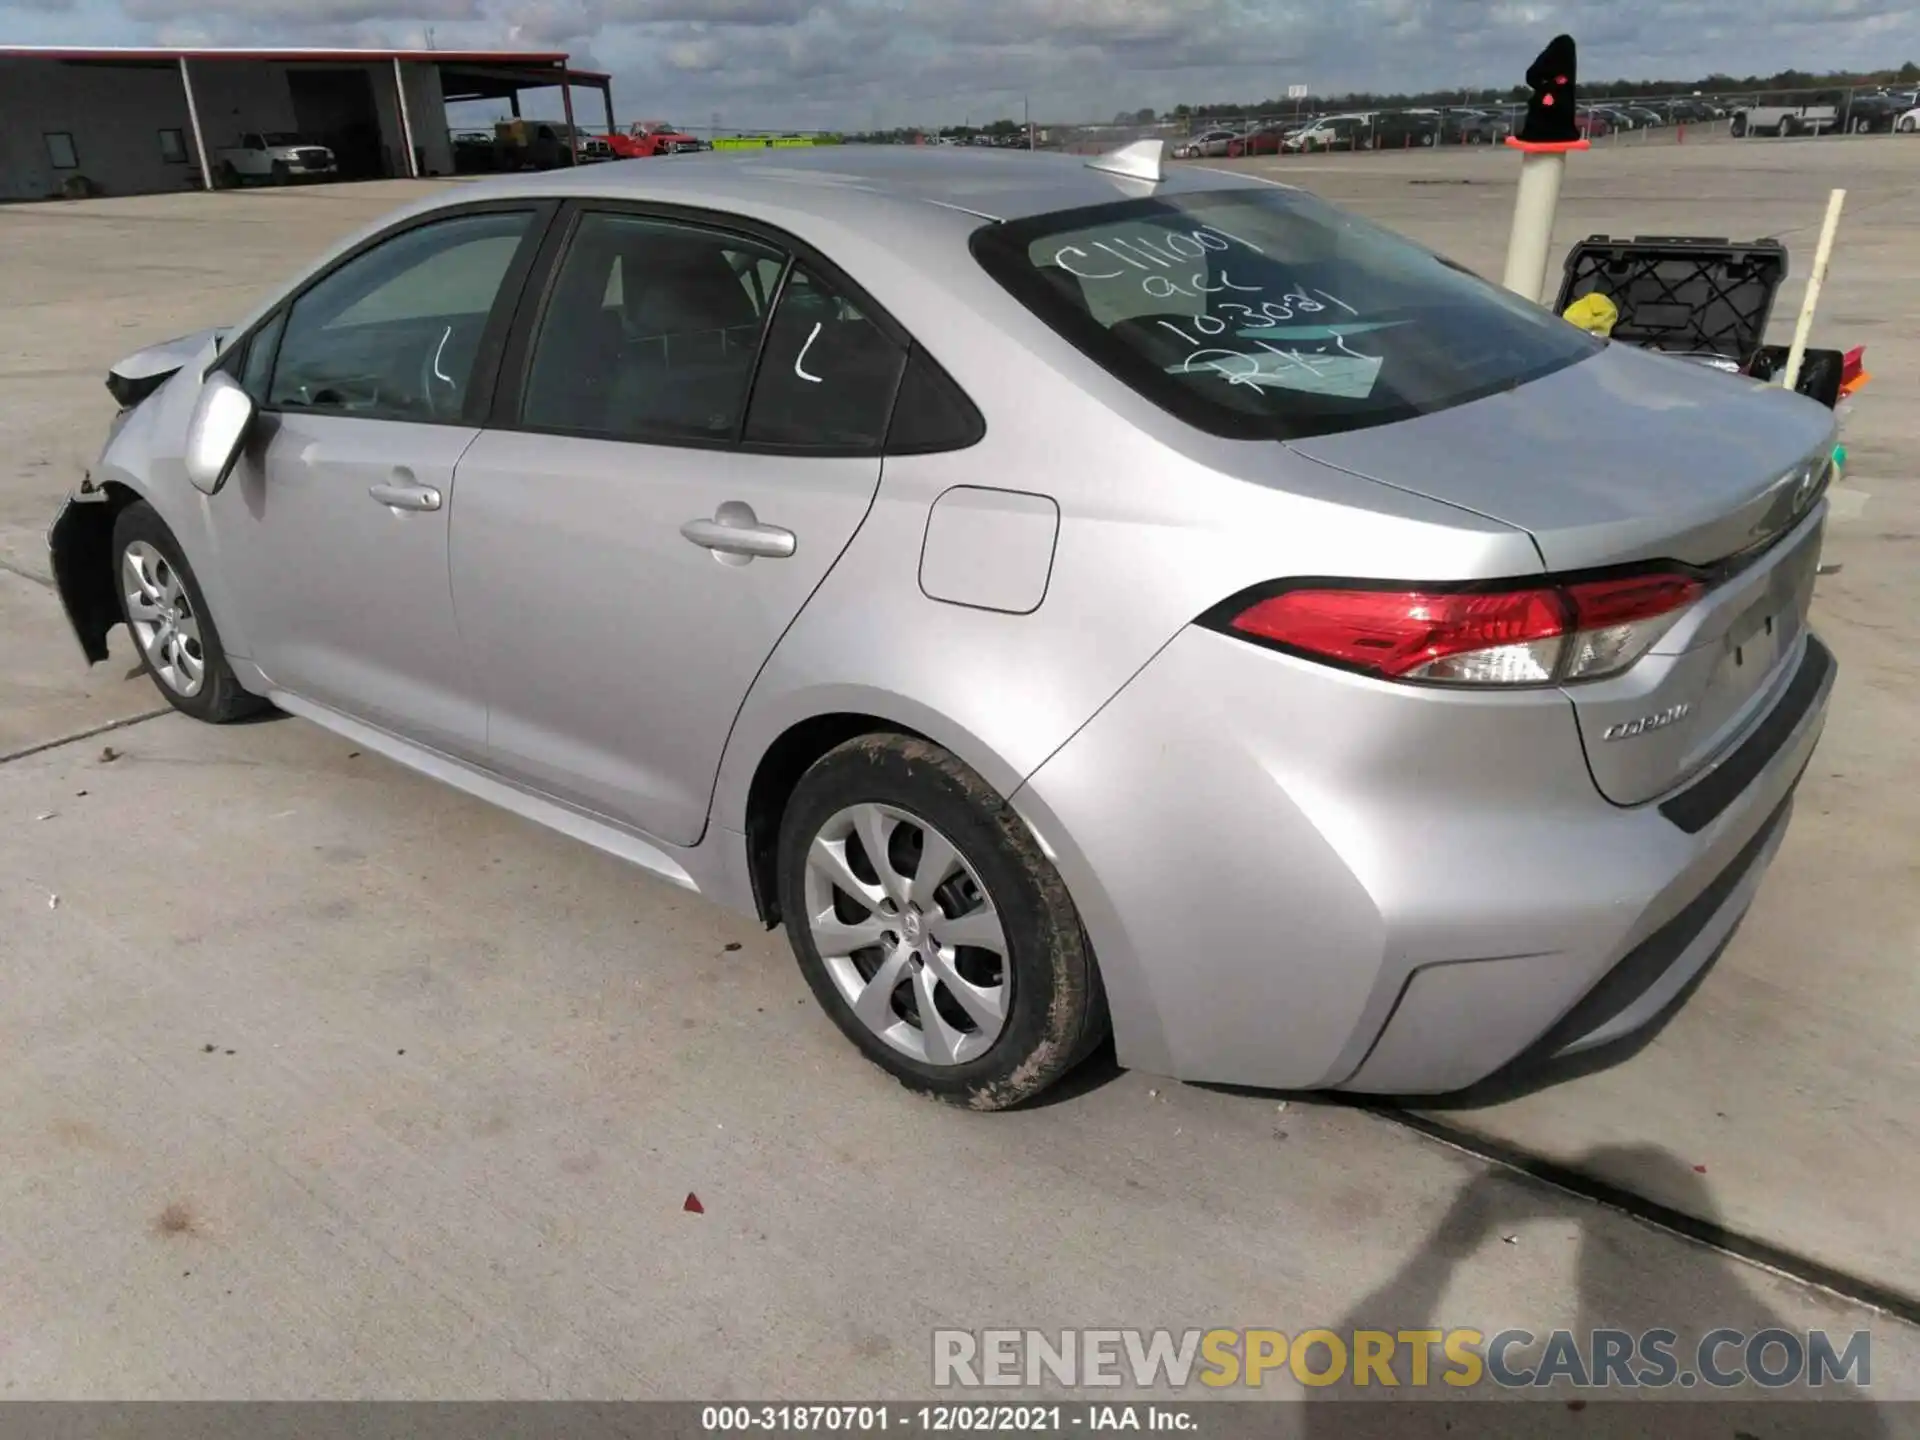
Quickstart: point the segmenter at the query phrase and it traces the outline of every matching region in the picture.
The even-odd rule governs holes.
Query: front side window
[[[268,408],[335,412],[373,419],[452,422],[462,418],[480,344],[502,284],[529,229],[532,213],[520,211],[473,214],[428,223],[385,241],[340,266],[299,297],[288,314],[268,392]]]
[[[67,132],[47,132],[44,137],[50,165],[55,169],[75,169],[80,164],[72,135]]]
[[[751,239],[669,221],[623,214],[593,213],[583,215],[561,264],[532,350],[520,418],[526,426],[621,440],[728,442],[738,435],[773,294],[786,263],[783,253]]]
[[[237,381],[260,407],[266,405],[269,399],[273,366],[288,312],[282,308],[253,334],[238,365]]]
[[[176,128],[160,129],[159,134],[160,152],[164,163],[186,163],[188,157],[185,141],[184,132]]]
[[[1155,402],[1210,433],[1248,438],[1294,438],[1361,428],[1445,409],[1529,382],[1594,354],[1604,343],[1413,244],[1301,192],[1262,187],[1138,200],[981,227],[971,242],[978,261],[1008,290],[1088,356]]]

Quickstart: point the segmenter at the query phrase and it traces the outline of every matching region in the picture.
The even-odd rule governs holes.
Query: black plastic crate
[[[1595,292],[1607,296],[1620,312],[1611,337],[1624,343],[1677,354],[1724,357],[1747,371],[1759,356],[1777,292],[1788,272],[1788,252],[1777,239],[1732,243],[1722,238],[1636,237],[1630,240],[1598,235],[1576,244],[1568,255],[1555,313],[1562,313],[1575,301]]]

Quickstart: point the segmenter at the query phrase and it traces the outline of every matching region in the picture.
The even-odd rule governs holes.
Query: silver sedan
[[[272,705],[785,930],[818,1000],[855,1045],[908,1086],[987,1109],[1041,1093],[1111,1035],[1121,1064],[1200,1081],[1423,1094],[1583,1067],[1645,1033],[1690,991],[1753,898],[1824,720],[1834,662],[1806,625],[1826,509],[1832,413],[1800,397],[1601,340],[1299,190],[1207,170],[1163,171],[1151,141],[1095,160],[981,150],[792,150],[527,175],[445,192],[359,234],[225,328],[140,351],[109,376],[121,409],[100,460],[50,532],[59,593],[90,661],[125,622],[160,693],[187,715],[222,723]]]

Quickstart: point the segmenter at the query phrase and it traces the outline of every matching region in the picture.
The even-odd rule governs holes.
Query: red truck
[[[635,122],[625,133],[617,132],[606,137],[617,159],[642,158],[707,149],[706,143],[664,122]]]

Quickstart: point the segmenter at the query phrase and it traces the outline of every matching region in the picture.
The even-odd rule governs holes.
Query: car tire
[[[1916,132],[1916,122],[1909,118],[1902,118],[1898,124],[1898,129],[1900,133],[1911,134]]]
[[[910,1090],[986,1112],[1010,1108],[1035,1098],[1083,1061],[1109,1032],[1105,999],[1091,947],[1063,880],[1022,818],[984,779],[949,752],[927,741],[895,734],[870,734],[847,742],[820,759],[800,778],[785,808],[777,845],[779,903],[794,954],[818,1002],[865,1055]],[[923,886],[920,875],[935,854],[942,873]],[[884,852],[877,865],[868,846]]]
[[[1423,147],[1431,147],[1435,145],[1435,138],[1433,134],[1429,133],[1423,133],[1420,138],[1420,145]]]
[[[1734,138],[1743,138],[1747,133],[1747,122],[1745,116],[1735,116],[1730,125],[1730,135]]]
[[[116,518],[112,534],[113,581],[123,617],[143,668],[165,699],[178,710],[198,720],[219,725],[246,718],[268,708],[266,701],[242,689],[230,666],[197,581],[174,535],[150,505],[142,500],[126,507]]]

